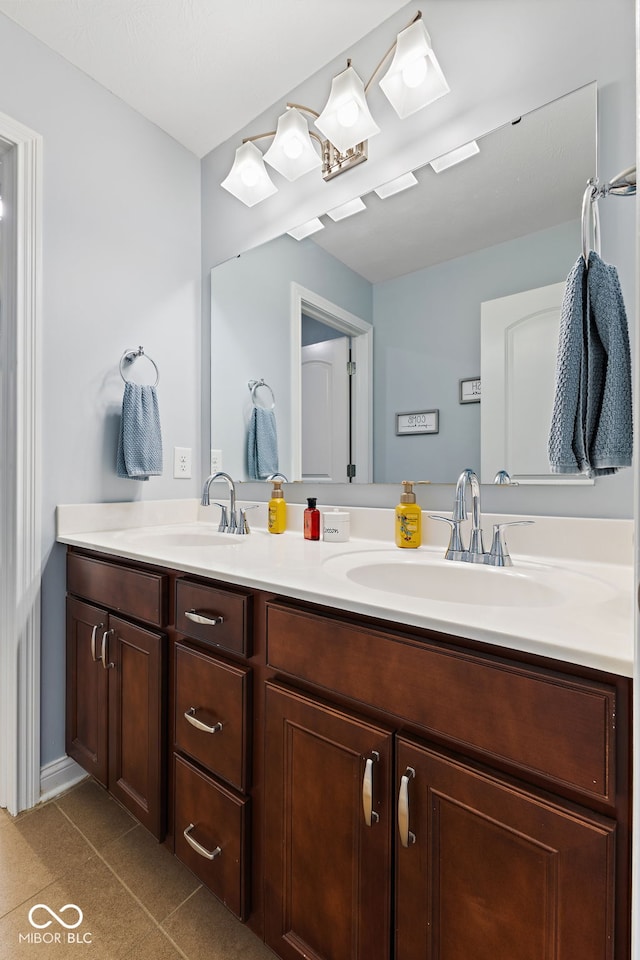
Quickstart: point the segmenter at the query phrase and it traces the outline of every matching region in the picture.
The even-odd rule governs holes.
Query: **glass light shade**
[[[287,232],[290,236],[299,241],[324,228],[324,225],[319,218],[311,218],[313,219]]]
[[[315,121],[315,125],[324,135],[342,154],[364,141],[381,131],[373,119],[367,105],[363,82],[354,69],[350,66],[332,80],[330,96],[321,114]]]
[[[322,161],[319,155],[311,143],[307,121],[297,109],[291,108],[279,117],[277,127],[276,135],[271,145],[264,155],[265,162],[269,164],[288,180],[292,181],[309,172],[322,166]]]
[[[277,189],[271,180],[265,168],[262,152],[249,140],[237,149],[233,166],[230,172],[221,185],[225,189],[246,205],[251,207],[277,192]]]
[[[380,81],[380,86],[398,115],[403,119],[448,93],[450,89],[433,51],[430,38],[422,20],[420,18],[398,34],[394,56],[388,71]]]
[[[479,153],[479,147],[476,141],[475,140],[456,148],[429,162],[436,174]]]
[[[353,215],[366,209],[366,206],[360,197],[358,197],[327,212],[327,215],[336,222]]]

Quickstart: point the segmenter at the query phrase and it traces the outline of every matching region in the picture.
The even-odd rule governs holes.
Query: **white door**
[[[302,480],[348,482],[347,469],[350,445],[349,377],[348,373],[349,337],[340,337],[302,347],[301,379],[302,395]]]

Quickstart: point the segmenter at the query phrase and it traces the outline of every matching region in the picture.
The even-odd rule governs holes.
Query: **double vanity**
[[[425,521],[425,546],[410,551],[393,548],[393,510],[350,509],[352,538],[348,543],[306,542],[301,533],[302,506],[288,505],[288,532],[276,537],[266,533],[266,503],[248,513],[253,532],[242,536],[218,532],[218,510],[190,500],[58,507],[58,539],[67,545],[67,750],[284,960],[311,956],[328,960],[423,960],[435,956],[533,960],[557,956],[596,960],[629,958],[631,683],[633,651],[631,522],[545,518],[508,532],[514,565],[504,568],[445,560],[445,525]],[[531,518],[495,517],[496,522]]]

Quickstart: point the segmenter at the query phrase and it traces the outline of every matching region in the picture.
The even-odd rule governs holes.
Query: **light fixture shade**
[[[324,135],[342,154],[364,141],[381,131],[373,119],[367,105],[363,82],[354,69],[350,65],[332,80],[330,96],[320,116],[315,120],[315,124]]]
[[[394,56],[388,71],[380,81],[380,86],[400,118],[404,118],[448,93],[450,89],[433,51],[430,38],[422,20],[420,18],[398,34]]]
[[[279,117],[277,127],[276,135],[271,145],[264,155],[264,160],[288,180],[292,181],[314,169],[320,168],[322,164],[321,158],[311,143],[307,121],[297,109],[291,108]]]
[[[237,148],[233,165],[230,172],[221,185],[225,189],[246,205],[250,207],[276,193],[277,189],[271,180],[265,168],[262,153],[250,140],[249,141]]]

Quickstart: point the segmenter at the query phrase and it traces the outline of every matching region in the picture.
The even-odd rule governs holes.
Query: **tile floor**
[[[274,954],[228,912],[191,873],[92,780],[86,780],[62,796],[13,819],[0,808],[0,960],[44,960],[73,957],[79,960],[242,960],[274,960]],[[67,931],[40,906],[32,914],[33,921],[42,926],[38,932],[29,922],[29,911],[42,903],[73,924],[79,916],[72,906],[66,914],[59,914],[66,904],[78,905],[84,918],[77,928]]]

